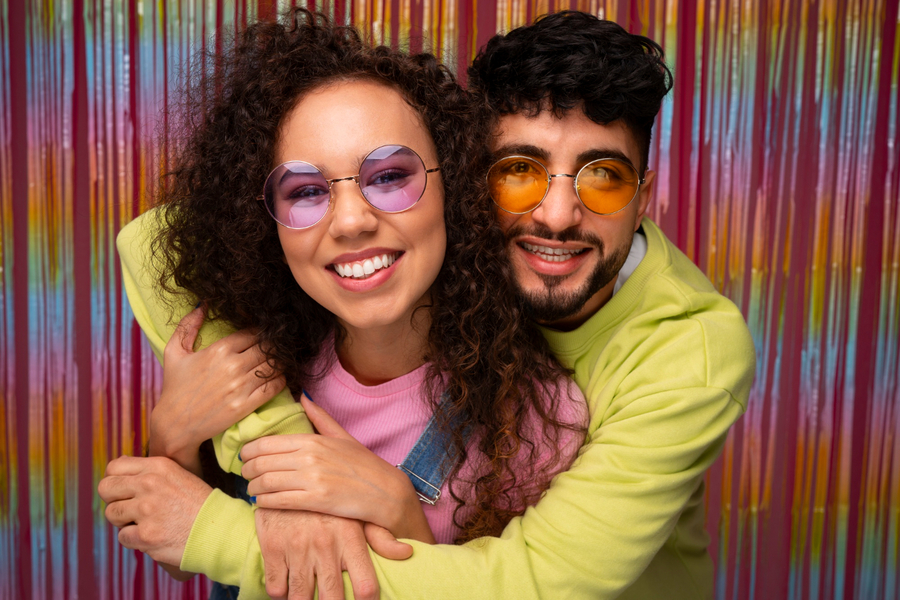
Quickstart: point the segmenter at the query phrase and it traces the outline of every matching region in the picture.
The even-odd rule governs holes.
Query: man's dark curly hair
[[[672,75],[665,63],[663,49],[649,38],[629,33],[616,23],[577,11],[563,11],[539,18],[532,24],[493,37],[479,53],[468,72],[470,89],[481,93],[500,115],[521,113],[533,115],[549,109],[559,116],[580,105],[586,117],[603,126],[620,119],[634,136],[641,154],[640,173],[647,170],[652,126],[664,97],[672,87]]]
[[[330,25],[326,17],[297,8],[278,23],[260,22],[241,32],[223,54],[208,58],[213,66],[185,94],[177,137],[180,142],[162,186],[161,229],[153,244],[153,257],[161,263],[160,284],[171,293],[187,293],[207,306],[209,314],[239,329],[253,328],[273,365],[285,374],[290,390],[298,391],[320,374],[313,372],[318,354],[333,337],[338,344],[345,338],[335,317],[301,290],[284,261],[275,223],[257,197],[274,163],[282,121],[308,92],[337,81],[377,81],[399,92],[421,117],[434,141],[445,187],[446,257],[431,291],[431,324],[427,336],[430,367],[424,392],[464,455],[478,465],[476,482],[460,482],[458,465],[451,477],[461,542],[484,535],[498,535],[509,519],[534,502],[554,474],[569,464],[559,451],[561,430],[583,428],[556,417],[564,373],[551,356],[541,335],[527,320],[511,286],[502,233],[496,223],[484,184],[488,110],[462,90],[450,72],[428,53],[409,56],[386,47],[371,48],[353,28]],[[472,425],[474,445],[465,446],[463,428]],[[439,400],[445,389],[450,400],[438,410]]]

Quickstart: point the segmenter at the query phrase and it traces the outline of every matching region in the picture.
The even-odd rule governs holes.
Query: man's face
[[[634,199],[626,208],[612,215],[599,215],[588,210],[577,197],[571,177],[552,178],[546,197],[540,205],[529,213],[517,215],[498,209],[499,220],[507,236],[508,249],[519,293],[525,298],[535,319],[546,325],[565,330],[575,329],[602,307],[611,296],[617,275],[627,257],[635,231],[639,226],[650,198],[655,173],[649,170]],[[601,126],[587,118],[579,107],[560,118],[545,110],[534,117],[517,114],[502,116],[499,121],[492,149],[497,159],[510,155],[528,156],[543,163],[551,174],[576,174],[586,163],[599,158],[620,158],[640,170],[639,149],[631,134],[620,121]]]

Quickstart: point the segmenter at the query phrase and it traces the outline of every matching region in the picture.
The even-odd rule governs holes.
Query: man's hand
[[[342,571],[346,570],[349,574],[355,597],[359,600],[376,600],[379,596],[378,581],[368,552],[362,522],[312,512],[265,509],[257,509],[256,514],[257,534],[264,560],[266,592],[274,598],[287,598],[291,600],[311,600],[318,586],[319,600],[344,599]]]
[[[250,481],[247,492],[255,497],[261,508],[307,510],[373,523],[387,529],[396,537],[416,539],[428,543],[436,543],[417,495],[407,476],[366,448],[340,427],[324,410],[313,403],[304,395],[301,401],[308,417],[320,434],[275,435],[254,440],[245,445],[241,452],[245,463],[241,474]]]
[[[212,490],[208,485],[167,458],[155,457],[146,458],[123,456],[111,461],[98,487],[98,493],[107,504],[105,514],[108,521],[120,529],[118,540],[123,546],[146,553],[155,561],[176,566],[180,565],[189,534],[198,513]]]
[[[164,375],[161,396],[151,415],[150,428],[150,456],[167,456],[196,474],[200,474],[198,450],[201,443],[226,430],[275,396],[286,385],[283,376],[275,377],[252,333],[248,331],[236,332],[199,351],[194,351],[194,346],[205,316],[204,308],[197,308],[182,319],[166,346],[164,353]]]

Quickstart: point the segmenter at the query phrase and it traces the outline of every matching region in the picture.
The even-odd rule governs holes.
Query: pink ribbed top
[[[350,434],[378,456],[393,465],[401,463],[415,444],[429,422],[432,413],[429,400],[422,397],[422,386],[428,367],[428,363],[407,374],[380,385],[368,386],[361,384],[342,367],[332,348],[331,352],[324,352],[319,366],[329,365],[323,377],[307,387],[308,395],[324,409]],[[460,529],[453,524],[453,513],[457,503],[451,498],[446,482],[442,488],[441,497],[434,506],[422,504],[427,520],[438,543],[452,543]],[[577,422],[583,419],[586,412],[583,396],[572,383],[569,387],[569,395],[573,402],[560,402],[562,418]],[[563,442],[568,459],[561,467],[566,468],[583,441],[567,430]],[[464,468],[461,474],[464,478],[472,470]]]

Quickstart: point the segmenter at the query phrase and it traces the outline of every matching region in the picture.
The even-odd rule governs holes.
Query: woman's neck
[[[336,353],[344,369],[363,385],[377,385],[407,374],[424,364],[427,347],[427,334],[431,318],[426,309],[414,312],[413,323],[408,323],[401,327],[391,326],[369,329],[355,329],[344,324],[346,335]]]

